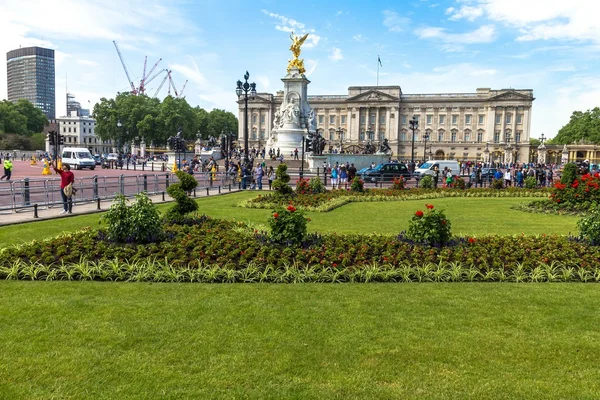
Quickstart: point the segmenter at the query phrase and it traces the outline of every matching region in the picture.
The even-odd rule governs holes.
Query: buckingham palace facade
[[[415,116],[418,120],[418,129],[414,131],[414,159],[419,160],[424,158],[487,161],[487,154],[494,161],[504,161],[509,159],[519,162],[528,162],[533,90],[509,89],[494,90],[487,88],[478,88],[475,93],[403,94],[399,86],[362,86],[348,88],[348,95],[320,95],[308,96],[308,100],[316,115],[317,128],[326,141],[326,151],[361,152],[369,141],[376,146],[386,139],[392,149],[394,159],[411,160],[412,132],[409,121]],[[249,144],[258,149],[265,147],[273,126],[273,119],[276,111],[283,99],[283,91],[276,94],[258,93],[255,99],[248,101]],[[239,139],[244,140],[244,101],[239,103]],[[506,157],[507,150],[511,152],[510,157]]]

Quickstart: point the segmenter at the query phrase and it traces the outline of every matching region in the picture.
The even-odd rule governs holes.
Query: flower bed
[[[315,194],[298,194],[288,197],[284,197],[273,194],[261,195],[255,198],[243,201],[239,205],[240,207],[270,209],[286,205],[292,199],[294,205],[308,211],[327,212],[351,202],[399,201],[425,199],[431,199],[451,197],[536,197],[547,198],[552,189],[532,189],[508,188],[504,190],[497,190],[486,188],[459,190],[449,188],[433,190],[425,189],[395,190],[389,189],[366,189],[362,192],[339,189],[332,190],[325,193]]]
[[[472,238],[454,238],[444,247],[422,245],[409,240],[402,233],[396,237],[379,235],[308,235],[299,246],[284,246],[274,243],[266,233],[257,231],[245,224],[202,217],[186,221],[183,225],[165,226],[166,241],[143,245],[113,243],[108,241],[105,230],[88,230],[43,241],[4,249],[0,253],[0,279],[73,279],[132,280],[132,274],[146,274],[144,279],[157,280],[156,276],[179,276],[185,271],[187,277],[206,273],[207,268],[215,274],[215,283],[232,273],[238,282],[245,273],[253,276],[268,271],[287,271],[293,266],[306,280],[314,281],[321,272],[335,273],[335,281],[367,280],[362,274],[370,270],[374,275],[385,273],[397,280],[404,273],[412,280],[423,280],[415,271],[427,265],[447,277],[454,268],[459,280],[504,280],[508,276],[521,276],[515,281],[536,280],[530,276],[535,271],[544,270],[548,280],[600,280],[600,248],[570,238],[557,236],[495,236]],[[567,278],[558,278],[556,274],[566,274]]]

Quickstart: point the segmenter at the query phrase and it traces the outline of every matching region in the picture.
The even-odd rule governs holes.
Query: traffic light
[[[49,145],[52,146],[54,146],[56,141],[56,131],[49,131],[48,134]]]
[[[305,152],[312,152],[313,150],[313,141],[312,137],[308,136],[310,137],[305,138]]]
[[[62,135],[58,134],[58,144],[60,145],[64,145],[65,141],[64,143],[65,138],[64,135]]]
[[[184,139],[182,138],[177,138],[177,150],[181,152],[184,152],[186,149],[186,143]]]

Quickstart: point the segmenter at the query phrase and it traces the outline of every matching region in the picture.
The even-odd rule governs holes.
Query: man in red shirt
[[[74,180],[74,174],[70,170],[70,166],[66,164],[62,164],[62,170],[57,169],[57,161],[55,160],[53,165],[53,169],[60,175],[61,179],[60,187],[64,210],[60,214],[72,213],[72,192]],[[65,192],[65,187],[70,186],[67,190],[68,196]]]

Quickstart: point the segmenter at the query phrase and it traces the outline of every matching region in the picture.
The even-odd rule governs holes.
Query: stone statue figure
[[[275,129],[281,128],[283,126],[282,117],[282,113],[279,107],[278,107],[276,112],[275,113],[273,124]]]
[[[379,150],[380,153],[389,154],[390,150],[391,152],[391,148],[389,145],[388,139],[386,138],[384,138]]]
[[[304,67],[303,60],[300,60],[299,58],[301,51],[301,47],[304,42],[308,36],[308,33],[301,37],[297,36],[292,31],[289,38],[292,40],[292,44],[289,49],[292,51],[294,58],[288,62],[287,72],[290,73],[292,68],[298,68],[299,72],[303,75],[306,71]]]
[[[314,109],[311,108],[309,112],[308,118],[309,124],[309,130],[312,131],[316,131],[317,127],[317,124],[316,117]]]
[[[289,102],[286,106],[283,112],[282,118],[284,124],[293,124],[299,127],[299,122],[300,110],[298,105],[294,102]]]

